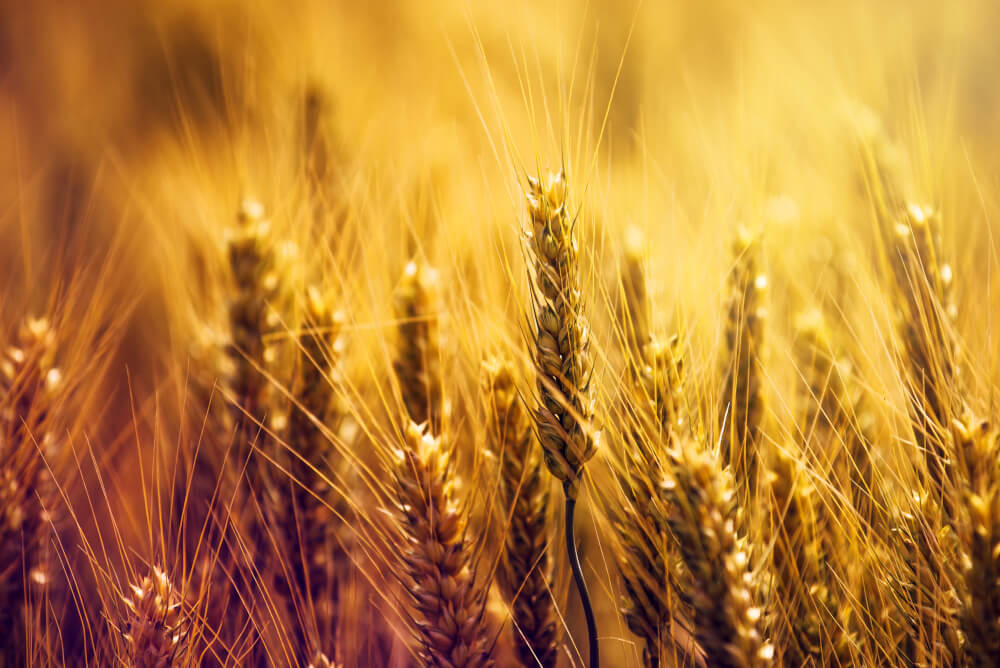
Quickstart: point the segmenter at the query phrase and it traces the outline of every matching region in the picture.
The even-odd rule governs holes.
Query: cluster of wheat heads
[[[768,405],[767,288],[762,238],[738,229],[720,312],[719,362],[691,372],[692,343],[683,331],[661,335],[640,234],[630,233],[606,300],[584,281],[580,226],[587,223],[564,171],[524,179],[524,259],[529,275],[523,340],[511,340],[478,364],[478,381],[457,380],[443,276],[421,258],[407,262],[392,291],[393,335],[386,338],[384,368],[393,374],[367,408],[364,381],[352,377],[349,302],[310,272],[293,272],[288,250],[256,201],[241,205],[221,246],[218,331],[197,349],[199,368],[186,378],[183,403],[194,404],[195,423],[173,447],[154,446],[153,464],[139,456],[146,507],[137,519],[141,539],[130,548],[127,527],[115,530],[113,549],[90,537],[58,482],[75,403],[68,400],[55,320],[27,317],[10,330],[0,363],[2,377],[3,665],[75,663],[66,646],[76,642],[86,663],[150,666],[225,665],[598,665],[613,632],[600,627],[586,580],[607,584],[637,661],[647,666],[870,665],[997,665],[1000,648],[1000,436],[979,414],[988,404],[964,366],[952,295],[955,279],[940,243],[940,215],[902,200],[876,155],[864,175],[882,239],[885,289],[892,297],[896,365],[906,401],[900,424],[878,426],[848,337],[818,305],[801,312],[790,335],[800,387],[786,425]],[[607,303],[620,373],[610,381],[595,376],[590,318]],[[884,470],[877,438],[895,438],[913,447],[911,471]],[[610,529],[607,540],[584,531],[582,562],[573,509],[588,500],[588,518]],[[99,492],[111,506],[100,463],[93,461]],[[604,580],[596,564],[600,548],[611,552]],[[64,552],[70,542],[85,555],[83,567]],[[133,420],[159,424],[139,406]]]
[[[296,91],[294,132],[268,127],[278,97],[254,78],[283,77],[294,21],[263,11],[284,43],[213,90],[212,43],[195,18],[162,29],[180,32],[191,53],[175,54],[178,95],[204,91],[206,99],[177,104],[192,145],[182,160],[148,137],[148,157],[116,156],[122,166],[155,163],[129,183],[126,211],[141,210],[154,234],[138,240],[166,287],[146,285],[138,332],[118,339],[121,304],[56,285],[44,306],[8,287],[5,261],[21,244],[0,244],[0,666],[543,666],[1000,666],[1000,449],[995,370],[972,354],[990,334],[991,276],[978,275],[993,250],[964,244],[978,229],[949,198],[954,182],[914,189],[902,148],[864,127],[847,163],[817,160],[796,179],[787,175],[827,149],[792,145],[804,126],[821,147],[832,123],[816,101],[802,126],[754,134],[773,120],[753,94],[765,52],[801,85],[790,43],[748,44],[747,97],[729,109],[741,122],[715,147],[717,118],[698,77],[672,77],[651,66],[655,87],[675,94],[682,79],[703,109],[690,125],[645,114],[649,90],[624,83],[591,166],[572,138],[536,152],[564,167],[526,169],[507,141],[523,149],[514,87],[541,107],[548,81],[502,79],[482,94],[460,37],[448,43],[477,105],[498,99],[510,126],[490,134],[500,176],[466,135],[420,117],[369,118],[377,96],[359,76],[330,65],[343,84]],[[401,100],[419,85],[438,92],[435,69],[403,82],[409,59],[427,68],[410,41],[388,39],[356,17],[346,21]],[[771,194],[786,186],[803,198],[830,199],[837,216],[798,226],[779,221],[795,204]],[[544,46],[521,57],[547,71],[572,15],[546,22]],[[637,63],[652,63],[665,21],[636,25]],[[210,115],[217,102],[256,126],[244,135]],[[496,38],[472,2],[467,7],[484,55]],[[728,173],[758,170],[757,150],[774,159],[746,190]],[[373,130],[336,138],[330,126],[350,127],[357,115]],[[628,151],[622,139],[635,131],[648,163]],[[595,39],[594,91],[607,67]],[[428,51],[421,29],[406,36]],[[346,42],[335,29],[318,42]],[[984,213],[996,206],[984,185]]]

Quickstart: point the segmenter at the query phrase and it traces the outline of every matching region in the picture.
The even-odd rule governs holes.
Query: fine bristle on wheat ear
[[[130,591],[121,598],[127,609],[127,617],[124,624],[125,656],[120,658],[125,665],[135,668],[169,668],[189,665],[188,646],[190,626],[191,621],[183,607],[183,602],[179,593],[173,586],[167,574],[154,565],[151,573],[138,584],[130,585]]]
[[[419,424],[427,424],[432,434],[441,434],[444,427],[447,407],[444,397],[440,352],[439,320],[441,307],[438,291],[438,273],[430,266],[413,261],[407,265],[393,296],[396,317],[398,321],[398,341],[396,357],[393,364],[406,410],[410,419]]]
[[[725,361],[725,379],[720,410],[720,424],[726,425],[721,440],[723,461],[732,467],[735,479],[745,498],[752,499],[756,493],[764,411],[762,385],[761,357],[763,344],[765,311],[763,301],[768,279],[759,269],[760,241],[741,227],[735,240],[733,248],[735,263],[729,277],[729,296],[726,308],[725,343],[728,356]]]
[[[691,603],[696,637],[705,655],[707,665],[723,668],[741,668],[770,665],[775,649],[762,638],[762,609],[755,604],[758,588],[749,560],[748,547],[740,535],[741,515],[732,476],[721,465],[718,456],[693,439],[683,439],[668,449],[669,470],[663,485],[671,509],[668,523],[677,548],[690,577],[690,584],[687,593]]]
[[[406,429],[394,463],[393,476],[396,488],[396,517],[402,540],[399,554],[402,580],[413,631],[420,643],[418,653],[424,665],[474,668],[494,665],[491,657],[493,638],[485,617],[486,589],[483,582],[477,582],[471,534],[467,534],[467,517],[456,495],[456,481],[452,449],[411,421]]]
[[[954,423],[957,456],[963,468],[963,483],[958,504],[966,513],[959,531],[960,568],[964,585],[962,593],[960,620],[965,640],[965,657],[968,665],[977,667],[996,666],[1000,658],[1000,440],[996,431],[986,423],[969,418]]]
[[[27,660],[27,627],[34,625],[26,618],[46,612],[35,608],[54,604],[46,600],[50,594],[58,566],[50,545],[54,509],[60,500],[49,466],[55,454],[57,428],[51,424],[53,406],[64,383],[60,371],[55,365],[55,334],[47,320],[30,318],[22,324],[15,343],[6,348],[0,356],[0,510],[0,665],[16,665]]]
[[[527,198],[531,224],[531,249],[534,259],[534,279],[536,290],[535,336],[536,362],[540,400],[535,415],[538,435],[549,471],[563,483],[568,498],[576,498],[584,465],[595,454],[596,444],[590,425],[594,411],[589,350],[589,328],[583,312],[578,245],[574,235],[575,221],[571,219],[567,207],[567,187],[564,173],[550,174],[544,182],[530,176]]]
[[[484,384],[489,403],[489,445],[499,463],[499,484],[497,504],[502,526],[506,526],[499,581],[504,594],[512,609],[515,641],[519,657],[524,665],[550,668],[556,665],[560,624],[552,596],[554,565],[550,536],[554,534],[549,476],[544,467],[541,451],[531,430],[530,420],[519,397],[512,364],[505,360],[491,360],[484,365]]]

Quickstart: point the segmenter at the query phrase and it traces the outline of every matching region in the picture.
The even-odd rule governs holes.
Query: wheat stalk
[[[528,178],[527,200],[530,223],[530,250],[534,260],[534,339],[536,374],[539,399],[534,413],[535,427],[548,469],[562,484],[564,492],[567,554],[587,621],[590,668],[598,668],[600,662],[595,618],[580,563],[575,541],[574,515],[584,467],[596,452],[596,439],[591,426],[594,414],[593,389],[591,385],[592,363],[589,354],[589,328],[583,312],[578,243],[575,237],[575,222],[569,216],[565,173],[551,173],[544,182],[533,177]]]
[[[907,624],[908,638],[902,650],[912,665],[925,666],[950,665],[960,657],[960,639],[957,633],[959,598],[953,586],[955,574],[950,572],[957,549],[956,537],[949,525],[943,522],[941,506],[930,493],[913,492],[911,507],[903,511],[895,521],[896,555],[900,560],[899,573],[894,582],[896,598]]]
[[[638,239],[634,233],[628,237],[622,264],[621,280],[624,297],[622,319],[629,332],[627,354],[631,379],[622,410],[624,429],[621,462],[615,473],[625,502],[620,509],[609,509],[619,541],[618,561],[624,585],[624,617],[631,631],[644,640],[643,661],[648,668],[658,667],[669,653],[686,656],[673,640],[675,619],[681,604],[676,598],[678,557],[672,546],[667,522],[668,504],[660,484],[664,478],[665,450],[688,426],[683,419],[682,357],[676,336],[666,344],[656,341],[648,330],[651,317],[647,294],[645,271],[639,254]]]

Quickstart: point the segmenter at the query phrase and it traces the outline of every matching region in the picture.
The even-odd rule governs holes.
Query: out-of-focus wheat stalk
[[[798,365],[805,378],[808,394],[804,399],[801,427],[811,450],[810,457],[822,473],[829,476],[836,489],[851,499],[854,509],[865,523],[870,526],[884,515],[885,498],[874,478],[872,455],[873,440],[872,429],[873,417],[866,404],[864,390],[859,383],[856,370],[850,359],[837,346],[823,313],[816,308],[804,312],[797,318],[795,352]]]

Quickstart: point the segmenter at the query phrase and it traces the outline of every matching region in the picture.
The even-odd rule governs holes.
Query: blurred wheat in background
[[[562,666],[1000,666],[1000,354],[993,338],[1000,178],[998,4],[987,0],[796,2],[430,1],[426,2],[3,0],[0,12],[0,668],[19,666]]]

